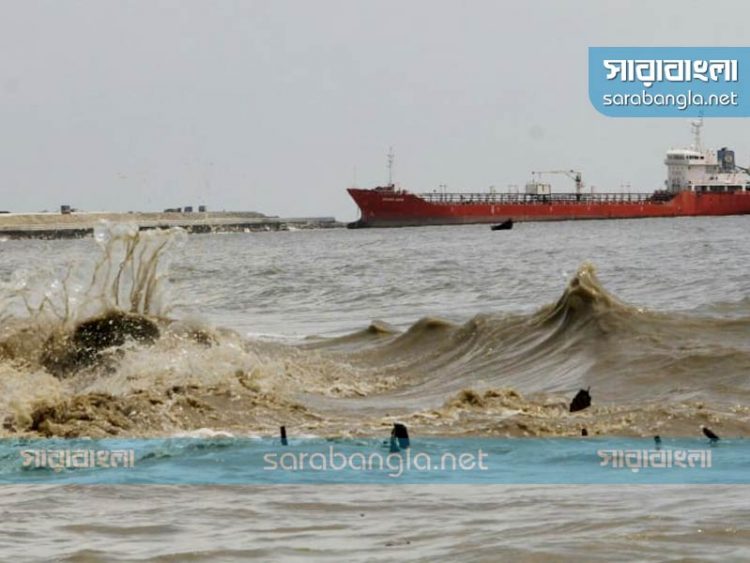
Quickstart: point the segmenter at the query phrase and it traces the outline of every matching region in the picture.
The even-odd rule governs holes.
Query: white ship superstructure
[[[724,147],[717,151],[711,150],[703,150],[700,132],[703,123],[701,119],[692,123],[694,140],[692,145],[688,148],[668,150],[666,157],[667,175],[666,186],[668,191],[675,192],[686,190],[698,192],[725,192],[750,191],[750,176],[747,169],[736,166],[734,151]]]

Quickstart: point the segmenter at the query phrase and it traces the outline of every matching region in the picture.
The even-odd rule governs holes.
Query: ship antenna
[[[704,116],[700,115],[698,120],[692,121],[691,124],[693,136],[693,149],[700,152],[702,150],[701,135],[701,129],[703,126],[703,117]]]
[[[393,185],[393,167],[395,156],[392,145],[391,146],[387,155],[388,163],[388,170],[389,174],[388,185],[391,186]]]

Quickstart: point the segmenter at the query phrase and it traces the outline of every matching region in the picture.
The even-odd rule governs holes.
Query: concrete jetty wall
[[[318,228],[336,228],[344,226],[332,217],[312,217],[290,218],[271,217],[254,212],[196,212],[186,213],[170,212],[156,213],[140,212],[128,213],[75,212],[71,213],[0,213],[0,237],[9,238],[78,238],[90,235],[99,221],[109,221],[115,223],[136,223],[142,229],[181,227],[189,233],[240,232]]]

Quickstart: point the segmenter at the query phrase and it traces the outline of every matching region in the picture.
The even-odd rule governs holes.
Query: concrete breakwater
[[[314,217],[284,218],[269,216],[254,212],[213,212],[142,212],[120,213],[95,212],[51,213],[0,213],[0,237],[9,238],[79,238],[92,234],[95,226],[101,221],[109,221],[115,223],[137,223],[140,229],[164,229],[174,227],[180,227],[191,233],[244,232],[322,228],[336,228],[345,226],[331,217]]]

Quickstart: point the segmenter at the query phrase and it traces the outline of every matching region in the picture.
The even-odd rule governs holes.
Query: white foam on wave
[[[210,428],[199,428],[199,429],[177,433],[171,436],[174,438],[235,438],[236,436],[230,432],[219,430],[214,430]]]

